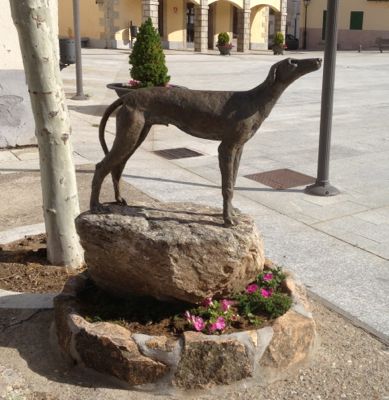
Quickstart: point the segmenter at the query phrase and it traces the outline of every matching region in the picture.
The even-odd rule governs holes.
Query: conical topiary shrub
[[[285,49],[284,40],[284,36],[282,32],[276,32],[275,37],[274,35],[272,50],[273,48],[273,53],[276,55],[283,55],[284,47]]]
[[[133,66],[130,70],[130,74],[133,79],[139,82],[139,86],[143,87],[158,86],[165,86],[169,81],[171,77],[167,75],[168,71],[165,62],[165,56],[162,49],[160,37],[158,31],[153,27],[151,19],[149,17],[140,27],[132,52],[129,57],[129,63]]]

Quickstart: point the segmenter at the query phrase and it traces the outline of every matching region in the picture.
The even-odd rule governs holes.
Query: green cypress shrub
[[[150,18],[148,18],[140,27],[132,52],[129,57],[129,63],[133,66],[130,70],[130,74],[133,79],[139,81],[141,87],[164,86],[169,82],[170,78],[167,74],[168,70],[166,66],[165,59],[158,31],[154,28]]]
[[[284,44],[284,36],[282,32],[276,32],[275,36],[274,37],[274,42],[273,40],[274,45],[281,46]]]
[[[219,46],[224,46],[229,44],[230,42],[230,38],[227,32],[221,32],[220,34],[219,32],[217,44]]]

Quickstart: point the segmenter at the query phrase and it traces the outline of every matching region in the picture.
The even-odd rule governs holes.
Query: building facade
[[[338,50],[357,50],[361,48],[366,49],[377,48],[376,42],[378,37],[389,38],[389,0],[340,0],[339,5],[338,30]],[[315,50],[324,48],[327,0],[311,0],[307,6],[303,0],[301,0],[301,19],[300,28],[301,37],[304,37],[305,23],[305,10],[306,12],[306,39],[307,49]]]
[[[81,36],[89,38],[90,47],[111,48],[128,48],[131,42],[131,27],[138,27],[149,16],[160,33],[164,48],[171,49],[193,49],[199,52],[204,52],[214,48],[217,41],[217,37],[220,32],[228,32],[236,45],[236,49],[242,52],[252,49],[268,49],[269,31],[269,9],[274,16],[274,29],[285,33],[286,23],[287,0],[82,0],[80,5],[81,21]],[[72,0],[59,0],[59,26],[60,36],[67,37],[73,37]]]
[[[299,38],[300,32],[300,4],[301,0],[288,0],[287,5],[287,12],[286,29],[286,33],[287,33],[291,34],[297,38]]]
[[[19,43],[18,35],[11,16],[10,4],[9,0],[0,0],[0,34],[1,38],[0,49],[0,148],[12,147],[32,144],[36,144],[35,131],[35,126],[32,113],[30,99],[26,82],[22,58]]]

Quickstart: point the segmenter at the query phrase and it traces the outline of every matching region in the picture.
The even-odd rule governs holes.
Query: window
[[[352,11],[350,15],[350,30],[362,30],[363,24],[363,14],[365,14],[361,11]]]
[[[325,40],[326,25],[327,11],[328,10],[323,10],[323,15],[322,22],[323,20],[322,29],[322,40]]]

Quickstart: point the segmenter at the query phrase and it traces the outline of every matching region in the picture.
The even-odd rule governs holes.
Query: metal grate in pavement
[[[166,159],[178,159],[192,157],[196,157],[204,155],[200,153],[183,147],[184,148],[177,148],[160,150],[154,151],[154,153]]]
[[[313,183],[317,180],[310,176],[288,169],[280,169],[276,170],[268,171],[267,172],[245,175],[245,177],[253,180],[263,184],[272,188],[281,190],[296,187]]]

